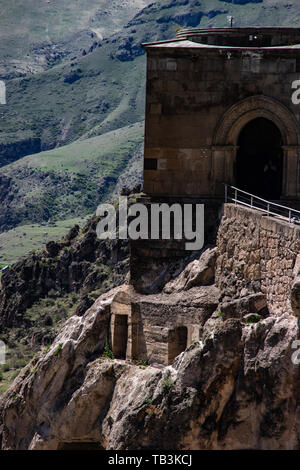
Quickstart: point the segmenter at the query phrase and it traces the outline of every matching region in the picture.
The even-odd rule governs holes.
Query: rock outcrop
[[[177,291],[188,290],[193,287],[201,285],[208,285],[214,282],[215,267],[215,263],[217,258],[217,248],[207,248],[203,253],[200,258],[195,260],[188,264],[181,274],[173,280],[167,283],[163,291],[169,294]]]
[[[105,290],[109,290],[109,285],[115,286],[123,283],[128,270],[129,247],[127,241],[115,240],[98,240],[95,229],[98,219],[93,216],[80,232],[78,226],[73,227],[65,237],[57,243],[53,241],[46,244],[45,249],[40,252],[33,253],[14,264],[2,275],[0,294],[0,331],[8,327],[23,326],[23,315],[25,311],[41,298],[46,297],[51,290],[55,291],[59,295],[70,292],[78,292],[84,296],[106,282],[108,286]]]
[[[291,362],[293,341],[299,337],[297,319],[287,315],[280,318],[270,317],[255,324],[244,325],[237,319],[223,320],[217,317],[210,319],[205,328],[201,339],[176,358],[173,364],[162,369],[151,366],[140,366],[120,360],[106,359],[102,354],[106,341],[109,316],[109,305],[118,288],[98,299],[84,317],[70,317],[48,352],[36,358],[22,372],[0,403],[3,449],[59,449],[72,442],[75,449],[81,443],[97,443],[101,448],[110,449],[300,449],[299,367]]]
[[[294,269],[294,280],[292,285],[291,294],[291,304],[293,311],[296,316],[300,317],[300,255],[298,255],[296,261]]]
[[[276,267],[285,253],[282,240],[274,249],[273,221],[259,221],[257,225],[245,212],[242,233],[252,232],[247,242],[259,256],[255,257],[251,251],[246,266],[241,255],[247,252],[246,241],[233,247],[228,233],[233,230],[226,215],[220,226],[217,249],[207,249],[184,267],[172,281],[168,280],[163,291],[148,295],[138,292],[128,283],[104,294],[83,314],[85,303],[78,314],[68,319],[50,348],[38,354],[22,371],[0,401],[0,431],[2,449],[55,449],[91,447],[120,450],[147,449],[219,449],[233,450],[258,449],[300,449],[300,338],[297,285],[299,277],[299,255],[273,275],[275,281],[286,275],[292,289],[284,293],[284,303],[289,296],[293,307],[284,313],[272,308],[276,290],[270,296],[265,283],[248,277],[251,260],[262,268],[264,255],[269,263],[270,252],[276,255]],[[130,327],[125,359],[114,359],[109,347],[113,329],[123,324],[124,314]],[[176,349],[171,341],[176,328],[182,329],[187,323],[186,348]],[[279,225],[279,231],[287,238],[291,233],[290,256],[298,247],[298,230]],[[265,242],[268,227],[271,242],[258,248],[261,241]],[[133,355],[144,351],[150,363]],[[228,265],[232,256],[232,284],[230,280]],[[134,334],[138,337],[139,350],[135,344]],[[238,259],[242,264],[242,271],[238,269]],[[293,263],[294,282],[290,272]],[[227,285],[231,295],[225,296]],[[120,340],[120,331],[113,339]]]

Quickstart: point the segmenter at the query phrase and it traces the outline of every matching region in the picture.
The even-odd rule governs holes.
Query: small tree
[[[106,340],[103,356],[109,359],[113,359],[114,357],[113,353],[109,346],[108,340],[106,338]]]

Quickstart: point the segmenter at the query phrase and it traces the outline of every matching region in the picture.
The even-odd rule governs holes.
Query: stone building
[[[237,228],[227,206],[224,213],[231,222],[222,224],[216,237],[224,202],[224,183],[235,186],[254,195],[298,208],[300,204],[300,104],[298,100],[300,81],[300,28],[211,28],[180,30],[175,40],[144,44],[147,54],[147,76],[144,167],[144,195],[140,201],[149,205],[159,202],[205,204],[205,244],[218,244],[220,257],[216,262],[216,278],[212,274],[209,282],[198,282],[198,287],[173,299],[160,292],[163,286],[172,276],[170,269],[180,269],[180,263],[187,255],[182,240],[137,240],[131,243],[131,285],[116,296],[111,307],[111,340],[115,355],[135,359],[143,358],[152,363],[172,363],[175,356],[201,337],[201,327],[219,304],[220,296],[227,300],[229,316],[262,310],[277,314],[290,311],[290,293],[293,280],[293,268],[299,249],[299,228],[265,219],[260,213],[236,214]],[[250,295],[239,304],[239,297],[246,293]],[[271,167],[273,180],[266,178]],[[231,237],[241,241],[239,248]],[[210,269],[204,264],[200,270]],[[237,266],[232,262],[236,255]]]
[[[296,90],[292,88],[293,82],[300,79],[300,28],[247,28],[189,29],[179,31],[175,40],[144,44],[147,55],[147,88],[144,175],[144,191],[149,195],[217,197],[224,194],[223,181],[260,196],[267,196],[264,178],[266,166],[270,160],[277,174],[273,199],[300,200],[300,104],[293,104],[292,97]]]

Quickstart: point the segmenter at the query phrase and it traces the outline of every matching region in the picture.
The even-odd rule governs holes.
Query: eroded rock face
[[[188,290],[193,287],[198,286],[204,285],[208,285],[214,282],[215,269],[215,265],[218,251],[217,248],[207,248],[201,256],[197,259],[188,264],[181,274],[172,281],[168,282],[164,288],[164,292],[169,294],[177,291]]]
[[[223,262],[230,262],[231,243],[229,235],[226,240],[227,246],[222,248],[222,239],[219,235],[219,251],[206,249],[199,259],[190,260],[170,282],[169,271],[164,291],[146,295],[135,291],[132,285],[121,286],[101,296],[84,315],[71,317],[65,324],[49,351],[42,353],[26,367],[0,401],[0,431],[3,449],[62,449],[65,445],[94,444],[106,449],[300,449],[300,322],[296,317],[299,306],[298,287],[300,267],[299,255],[294,266],[294,282],[292,290],[284,292],[284,299],[290,296],[293,309],[283,313],[271,307],[274,296],[255,282],[249,284],[242,278],[235,295],[226,295],[226,286],[231,286],[229,266],[222,275]],[[152,366],[140,366],[129,360],[108,359],[103,353],[106,342],[111,335],[113,315],[124,315],[124,308],[128,313],[128,323],[135,326],[139,347],[143,346]],[[170,330],[186,325],[188,349],[180,353],[169,354]],[[238,270],[238,252],[235,252],[234,271],[235,283],[243,273]],[[218,252],[217,269],[218,283],[214,284],[214,265]],[[241,247],[242,261],[246,246]]]
[[[29,364],[1,400],[0,409],[3,449],[57,449],[66,443],[95,442],[105,449],[145,449],[149,448],[172,449],[300,449],[300,443],[300,381],[299,366],[292,362],[292,344],[299,336],[297,318],[290,316],[270,317],[251,325],[244,325],[237,319],[211,318],[204,326],[201,339],[177,357],[172,365],[162,368],[138,366],[121,360],[110,360],[101,356],[107,336],[110,303],[120,287],[99,298],[83,317],[75,316],[69,319],[49,351]]]

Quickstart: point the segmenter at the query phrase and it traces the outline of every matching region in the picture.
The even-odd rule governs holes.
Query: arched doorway
[[[282,136],[277,126],[271,121],[263,117],[259,117],[248,122],[241,131],[238,140],[238,148],[236,162],[236,183],[237,187],[260,197],[273,200],[279,199],[282,193],[282,177],[283,165]]]
[[[292,110],[273,98],[262,95],[253,95],[236,103],[226,110],[220,119],[216,126],[213,138],[211,176],[213,193],[219,195],[223,194],[224,188],[222,183],[227,183],[236,186],[240,183],[245,184],[238,173],[239,161],[242,151],[238,152],[239,138],[243,129],[255,119],[263,118],[273,124],[281,134],[282,144],[280,151],[281,155],[281,164],[278,172],[282,174],[282,179],[280,183],[281,189],[281,199],[294,197],[299,198],[300,190],[299,167],[300,169],[300,126]]]

